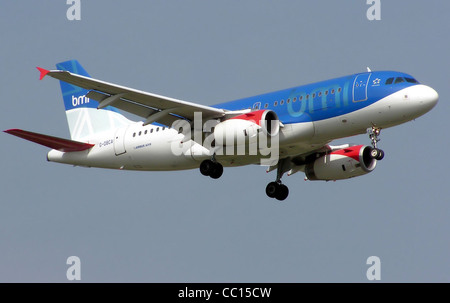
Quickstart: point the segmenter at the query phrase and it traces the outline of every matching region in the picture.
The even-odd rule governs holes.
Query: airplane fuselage
[[[412,76],[403,73],[383,71],[363,73],[297,87],[216,105],[212,107],[233,111],[243,111],[270,110],[276,113],[281,124],[279,135],[279,148],[280,156],[287,157],[309,152],[321,147],[333,140],[364,133],[370,127],[388,128],[414,119],[429,111],[437,102],[439,96],[432,88],[418,83]],[[51,161],[81,166],[136,170],[177,170],[198,168],[200,162],[211,157],[211,151],[196,140],[188,140],[176,129],[160,125],[149,124],[144,126],[142,122],[135,123],[97,134],[93,137],[85,138],[85,142],[96,145],[89,150],[68,153],[55,150],[49,152],[47,158]],[[223,166],[235,166],[259,163],[261,156],[257,154],[243,157],[232,154],[216,155]],[[182,153],[174,153],[174,147],[180,148],[185,145]],[[95,108],[83,109],[95,111]]]

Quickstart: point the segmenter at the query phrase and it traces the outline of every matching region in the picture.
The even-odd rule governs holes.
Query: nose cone
[[[425,113],[429,111],[437,104],[439,97],[438,93],[432,88],[428,86],[424,85],[417,85],[417,89],[415,92],[415,98],[417,103],[421,110]]]
[[[420,85],[415,85],[408,88],[404,91],[405,97],[409,101],[407,102],[409,110],[406,110],[415,118],[421,116],[429,111],[437,104],[439,97],[438,93],[432,88],[428,86],[419,84]]]

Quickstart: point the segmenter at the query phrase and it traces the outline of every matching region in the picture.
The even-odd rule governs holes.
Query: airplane
[[[210,106],[198,104],[142,91],[92,78],[76,59],[56,64],[56,71],[37,67],[40,72],[40,80],[47,76],[59,79],[70,132],[71,140],[18,129],[9,129],[4,132],[51,148],[47,155],[47,160],[77,166],[126,170],[159,171],[199,169],[202,175],[217,179],[223,174],[223,168],[253,164],[266,165],[268,172],[276,170],[275,180],[266,185],[266,196],[282,201],[288,197],[289,189],[281,180],[284,174],[291,175],[300,171],[305,173],[305,180],[335,181],[364,175],[373,171],[378,161],[384,158],[384,151],[378,147],[381,130],[413,120],[431,110],[438,103],[438,93],[431,87],[421,84],[413,77],[405,73],[392,71],[370,71],[346,76]],[[329,145],[333,140],[368,133],[371,145]],[[125,111],[144,119],[137,122],[127,118],[119,111]]]

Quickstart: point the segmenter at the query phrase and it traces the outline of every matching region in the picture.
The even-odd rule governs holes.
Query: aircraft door
[[[116,156],[126,153],[125,144],[125,137],[126,131],[128,127],[126,126],[127,127],[122,127],[117,129],[114,136],[114,149]]]
[[[353,102],[367,101],[367,92],[368,84],[371,74],[372,73],[365,73],[360,75],[359,75],[355,78],[353,86]]]

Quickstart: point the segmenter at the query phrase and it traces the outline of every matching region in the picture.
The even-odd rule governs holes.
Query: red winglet
[[[50,71],[39,67],[36,68],[40,71],[40,80],[42,80],[49,72]]]
[[[95,145],[92,144],[75,141],[65,139],[46,135],[17,129],[11,129],[3,131],[12,135],[40,144],[44,146],[64,152],[70,152],[83,151],[91,148]]]

